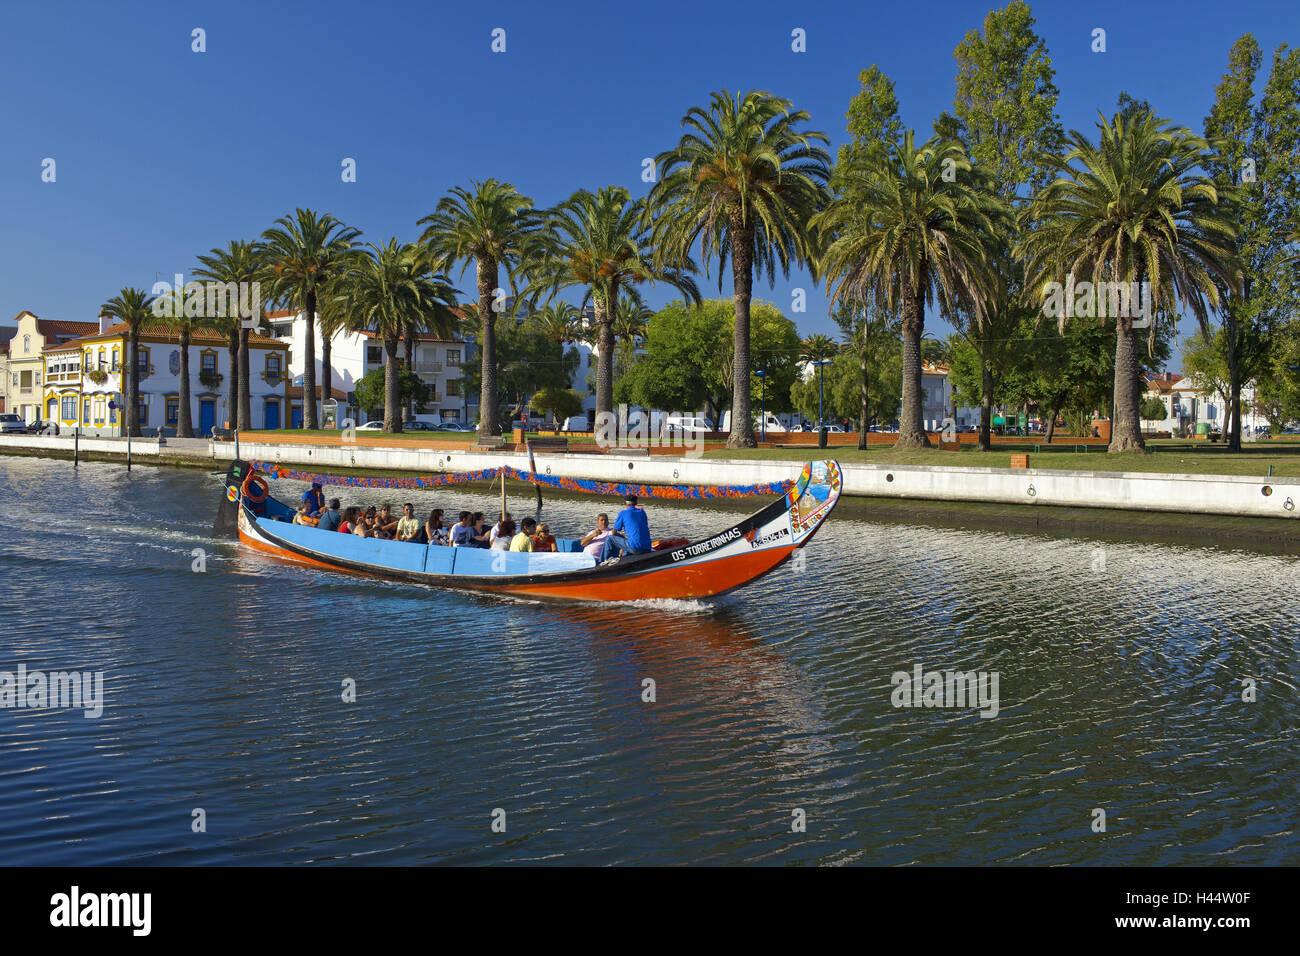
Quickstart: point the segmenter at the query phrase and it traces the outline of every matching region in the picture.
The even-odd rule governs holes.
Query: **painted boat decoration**
[[[603,602],[654,599],[695,599],[721,595],[750,583],[776,568],[810,540],[837,504],[843,482],[837,461],[810,462],[789,491],[743,521],[710,537],[637,555],[627,555],[617,562],[598,565],[595,558],[582,552],[576,539],[557,539],[559,553],[531,553],[417,544],[360,537],[291,523],[294,509],[270,496],[246,461],[235,461],[225,477],[225,493],[213,535],[235,537],[252,549],[284,559],[341,571],[366,573],[428,585],[533,598]]]

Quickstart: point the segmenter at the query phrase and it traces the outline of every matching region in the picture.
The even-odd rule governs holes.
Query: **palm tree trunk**
[[[899,436],[893,448],[931,447],[922,422],[922,395],[921,388],[922,376],[921,343],[924,327],[924,302],[921,292],[925,287],[923,274],[914,287],[905,282],[902,299],[902,405],[900,420]]]
[[[415,368],[415,330],[407,329],[403,337],[403,342],[405,357],[405,367],[414,374]],[[413,420],[414,409],[404,402],[401,407],[401,414],[403,421]]]
[[[596,381],[596,423],[593,427],[599,432],[602,422],[611,421],[607,416],[613,414],[613,373],[615,342],[610,304],[601,293],[596,293],[592,295],[596,323],[598,359]]]
[[[251,419],[251,393],[250,354],[249,341],[251,330],[241,326],[239,337],[240,341],[239,357],[239,395],[238,426],[239,430],[247,430],[252,428]]]
[[[385,370],[385,397],[384,430],[391,433],[396,433],[402,430],[399,405],[399,377],[397,349],[398,345],[396,336],[384,338],[384,346],[386,355]]]
[[[180,342],[179,402],[177,432],[179,438],[193,438],[193,421],[191,411],[191,391],[189,358],[190,336],[189,329],[182,327],[180,331]]]
[[[227,333],[228,361],[229,371],[227,398],[227,411],[226,428],[237,428],[237,411],[240,392],[238,368],[240,347],[239,334],[238,330],[232,330]]]
[[[302,394],[303,406],[303,430],[313,430],[319,427],[316,408],[317,396],[317,386],[315,344],[315,332],[317,295],[314,290],[306,293],[304,300],[305,325],[304,346],[304,370]]]
[[[481,364],[480,415],[477,435],[480,441],[494,436],[497,423],[497,373],[495,349],[495,314],[492,309],[493,293],[496,286],[498,263],[494,260],[485,258],[477,261],[477,283],[479,315],[481,324]]]
[[[322,409],[325,402],[332,400],[332,336],[323,328],[321,332],[322,340],[322,372],[321,383]],[[337,420],[334,427],[338,427]]]
[[[128,392],[127,401],[126,418],[128,433],[131,437],[139,437],[141,432],[138,420],[139,396],[139,364],[138,359],[139,337],[139,322],[130,324],[128,337],[129,345]]]
[[[1108,448],[1109,452],[1137,451],[1146,452],[1145,444],[1141,434],[1140,409],[1136,338],[1129,319],[1119,318],[1117,322],[1111,439]]]
[[[867,446],[867,438],[869,422],[869,369],[867,343],[868,345],[867,335],[864,328],[859,358],[861,375],[860,386],[860,414],[858,444],[859,450],[865,450]]]
[[[981,451],[991,451],[991,424],[993,397],[993,376],[983,355],[981,355],[982,376],[981,391],[981,417],[978,446]]]
[[[751,360],[750,345],[751,309],[754,239],[752,227],[735,216],[731,222],[732,260],[735,318],[732,375],[732,408],[731,429],[727,444],[729,448],[757,448],[753,425],[750,379]]]

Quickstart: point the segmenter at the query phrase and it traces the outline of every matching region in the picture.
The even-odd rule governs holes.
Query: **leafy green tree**
[[[118,294],[101,305],[99,312],[118,319],[128,325],[128,354],[125,358],[127,386],[126,407],[123,422],[129,435],[137,438],[141,435],[138,420],[139,394],[139,335],[141,326],[153,317],[152,306],[154,298],[142,289],[124,287]]]
[[[509,184],[492,179],[471,182],[469,189],[458,187],[438,202],[434,212],[417,223],[426,227],[420,239],[438,264],[439,271],[449,270],[455,262],[462,262],[462,276],[471,261],[475,262],[477,295],[476,316],[480,324],[479,341],[482,362],[475,378],[480,389],[480,416],[478,434],[481,440],[497,433],[499,403],[497,373],[496,310],[499,271],[504,266],[512,291],[520,261],[526,261],[536,251],[541,219],[533,208],[533,201]]]
[[[734,301],[709,298],[696,307],[677,300],[653,315],[647,323],[643,354],[616,384],[615,395],[619,403],[672,411],[693,411],[704,407],[708,416],[716,420],[728,403],[734,406]],[[769,409],[780,412],[789,409],[789,391],[797,374],[799,343],[796,327],[774,304],[758,301],[751,306],[751,348],[755,368],[764,370],[764,381],[754,374],[749,378],[751,406],[764,398]]]
[[[1022,218],[1022,237],[1016,251],[1025,259],[1028,288],[1038,290],[1047,282],[1075,275],[1081,281],[1149,282],[1154,312],[1147,342],[1153,342],[1163,307],[1171,309],[1181,302],[1206,329],[1208,309],[1220,301],[1215,282],[1235,283],[1239,272],[1231,244],[1231,213],[1218,188],[1199,171],[1215,159],[1205,142],[1184,128],[1172,127],[1147,112],[1128,117],[1099,118],[1100,140],[1095,144],[1079,131],[1070,132],[1071,149],[1064,158],[1053,158],[1058,177],[1040,192]],[[1140,390],[1133,308],[1115,318],[1116,342],[1111,452],[1144,451],[1138,407]]]
[[[1034,31],[1034,19],[1027,3],[1015,0],[1006,7],[986,14],[983,32],[971,29],[954,51],[958,69],[953,114],[943,113],[935,125],[936,133],[961,142],[975,165],[990,171],[993,189],[1007,204],[1019,203],[1045,184],[1051,174],[1042,157],[1059,152],[1064,136],[1056,111],[1058,93],[1046,44]],[[1036,312],[1025,298],[1023,269],[1010,253],[1017,238],[1013,219],[1004,220],[1006,227],[989,236],[997,280],[986,311],[969,315],[959,308],[951,317],[979,359],[980,389],[977,400],[968,403],[981,407],[979,446],[988,451],[995,390],[1004,377],[1023,372],[1027,353],[1022,347],[1027,321]]]
[[[1219,189],[1236,195],[1234,248],[1244,268],[1240,288],[1219,281],[1221,305],[1218,311],[1223,335],[1221,347],[1226,364],[1228,417],[1225,423],[1225,436],[1231,449],[1241,450],[1241,392],[1244,384],[1258,377],[1268,365],[1273,330],[1300,307],[1300,287],[1289,259],[1295,247],[1287,226],[1300,198],[1300,185],[1295,172],[1300,162],[1300,52],[1281,45],[1275,53],[1271,72],[1257,108],[1252,109],[1253,90],[1261,63],[1261,51],[1253,35],[1245,34],[1232,45],[1227,70],[1216,89],[1216,100],[1204,124],[1205,135],[1218,149],[1218,158],[1208,167]]]
[[[1140,412],[1142,420],[1159,422],[1169,417],[1169,411],[1163,400],[1158,397],[1152,396],[1143,400]]]
[[[850,101],[846,117],[850,141],[839,148],[835,169],[843,170],[855,167],[867,167],[882,160],[886,144],[900,142],[903,130],[894,83],[875,63],[859,73],[860,90]],[[835,176],[831,184],[835,187]]]
[[[1273,337],[1273,348],[1265,367],[1258,377],[1255,403],[1258,410],[1268,418],[1271,429],[1275,432],[1300,418],[1300,320],[1293,320],[1278,326]]]
[[[983,315],[993,295],[995,279],[985,241],[1005,215],[1003,205],[987,187],[984,174],[972,166],[959,143],[934,139],[918,147],[909,129],[900,145],[889,144],[872,165],[843,170],[841,191],[812,222],[824,250],[818,268],[825,276],[833,307],[840,301],[873,303],[889,312],[898,307],[903,338],[902,409],[897,447],[929,446],[922,419],[921,348],[926,304],[938,299],[950,314],[961,306],[973,315]]]
[[[538,392],[561,391],[568,389],[579,362],[578,352],[555,338],[548,323],[540,320],[540,313],[521,323],[510,322],[497,334],[496,345],[499,363],[496,412],[502,422],[519,416]],[[480,385],[480,369],[470,367],[463,370],[464,388],[472,390]]]
[[[558,423],[581,412],[583,407],[583,396],[571,389],[550,387],[545,387],[534,393],[531,400],[531,406],[544,414],[550,414],[553,422]]]
[[[713,94],[709,108],[692,107],[681,120],[686,130],[676,147],[656,157],[663,174],[648,196],[657,256],[683,269],[690,251],[698,239],[702,261],[719,260],[719,291],[722,285],[722,263],[730,258],[734,295],[734,325],[731,380],[751,380],[751,298],[755,269],[773,284],[777,267],[788,277],[790,265],[815,260],[808,222],[825,201],[829,169],[826,134],[801,128],[809,119],[807,112],[793,110],[791,102],[757,90],[734,96],[725,90]],[[737,388],[732,391],[733,413],[728,447],[755,447],[750,389]]]
[[[373,369],[356,382],[354,389],[359,407],[370,416],[382,413],[387,418],[387,404],[389,400],[389,374],[387,362],[384,367]],[[399,364],[392,376],[396,389],[396,401],[401,405],[411,404],[420,405],[426,400],[428,388],[414,371]]]

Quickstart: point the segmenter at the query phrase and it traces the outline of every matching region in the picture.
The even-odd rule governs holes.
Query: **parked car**
[[[417,421],[408,421],[403,424],[402,429],[405,432],[434,431],[435,427],[425,422]]]
[[[564,421],[561,431],[566,432],[585,432],[591,430],[588,417],[585,413],[578,415],[567,417]]]
[[[49,428],[52,434],[57,435],[60,433],[59,425],[54,422],[48,422],[37,419],[27,426],[27,434],[34,435],[44,434]]]
[[[383,420],[376,420],[374,421],[370,421],[358,426],[358,430],[377,431],[383,429]]]
[[[0,434],[27,434],[27,425],[19,415],[15,413],[0,414]]]

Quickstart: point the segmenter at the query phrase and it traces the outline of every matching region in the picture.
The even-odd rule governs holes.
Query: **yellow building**
[[[120,435],[125,418],[123,406],[126,390],[125,360],[129,347],[127,324],[104,317],[98,331],[44,350],[44,406],[48,420],[57,421],[62,429],[81,427],[85,434]],[[180,419],[180,332],[161,319],[143,324],[139,334],[139,393],[138,425],[151,433],[163,428],[174,434]],[[195,328],[190,333],[189,362],[191,420],[195,434],[202,437],[236,417],[227,406],[229,359],[226,334],[211,328]],[[254,428],[279,427],[289,406],[288,344],[255,332],[249,336],[250,397]]]
[[[98,332],[102,326],[94,322],[77,322],[41,319],[25,309],[16,316],[17,329],[10,342],[8,368],[9,381],[7,411],[18,413],[28,422],[47,417],[48,403],[45,399],[44,381],[45,375],[44,348],[60,346],[78,337]]]

